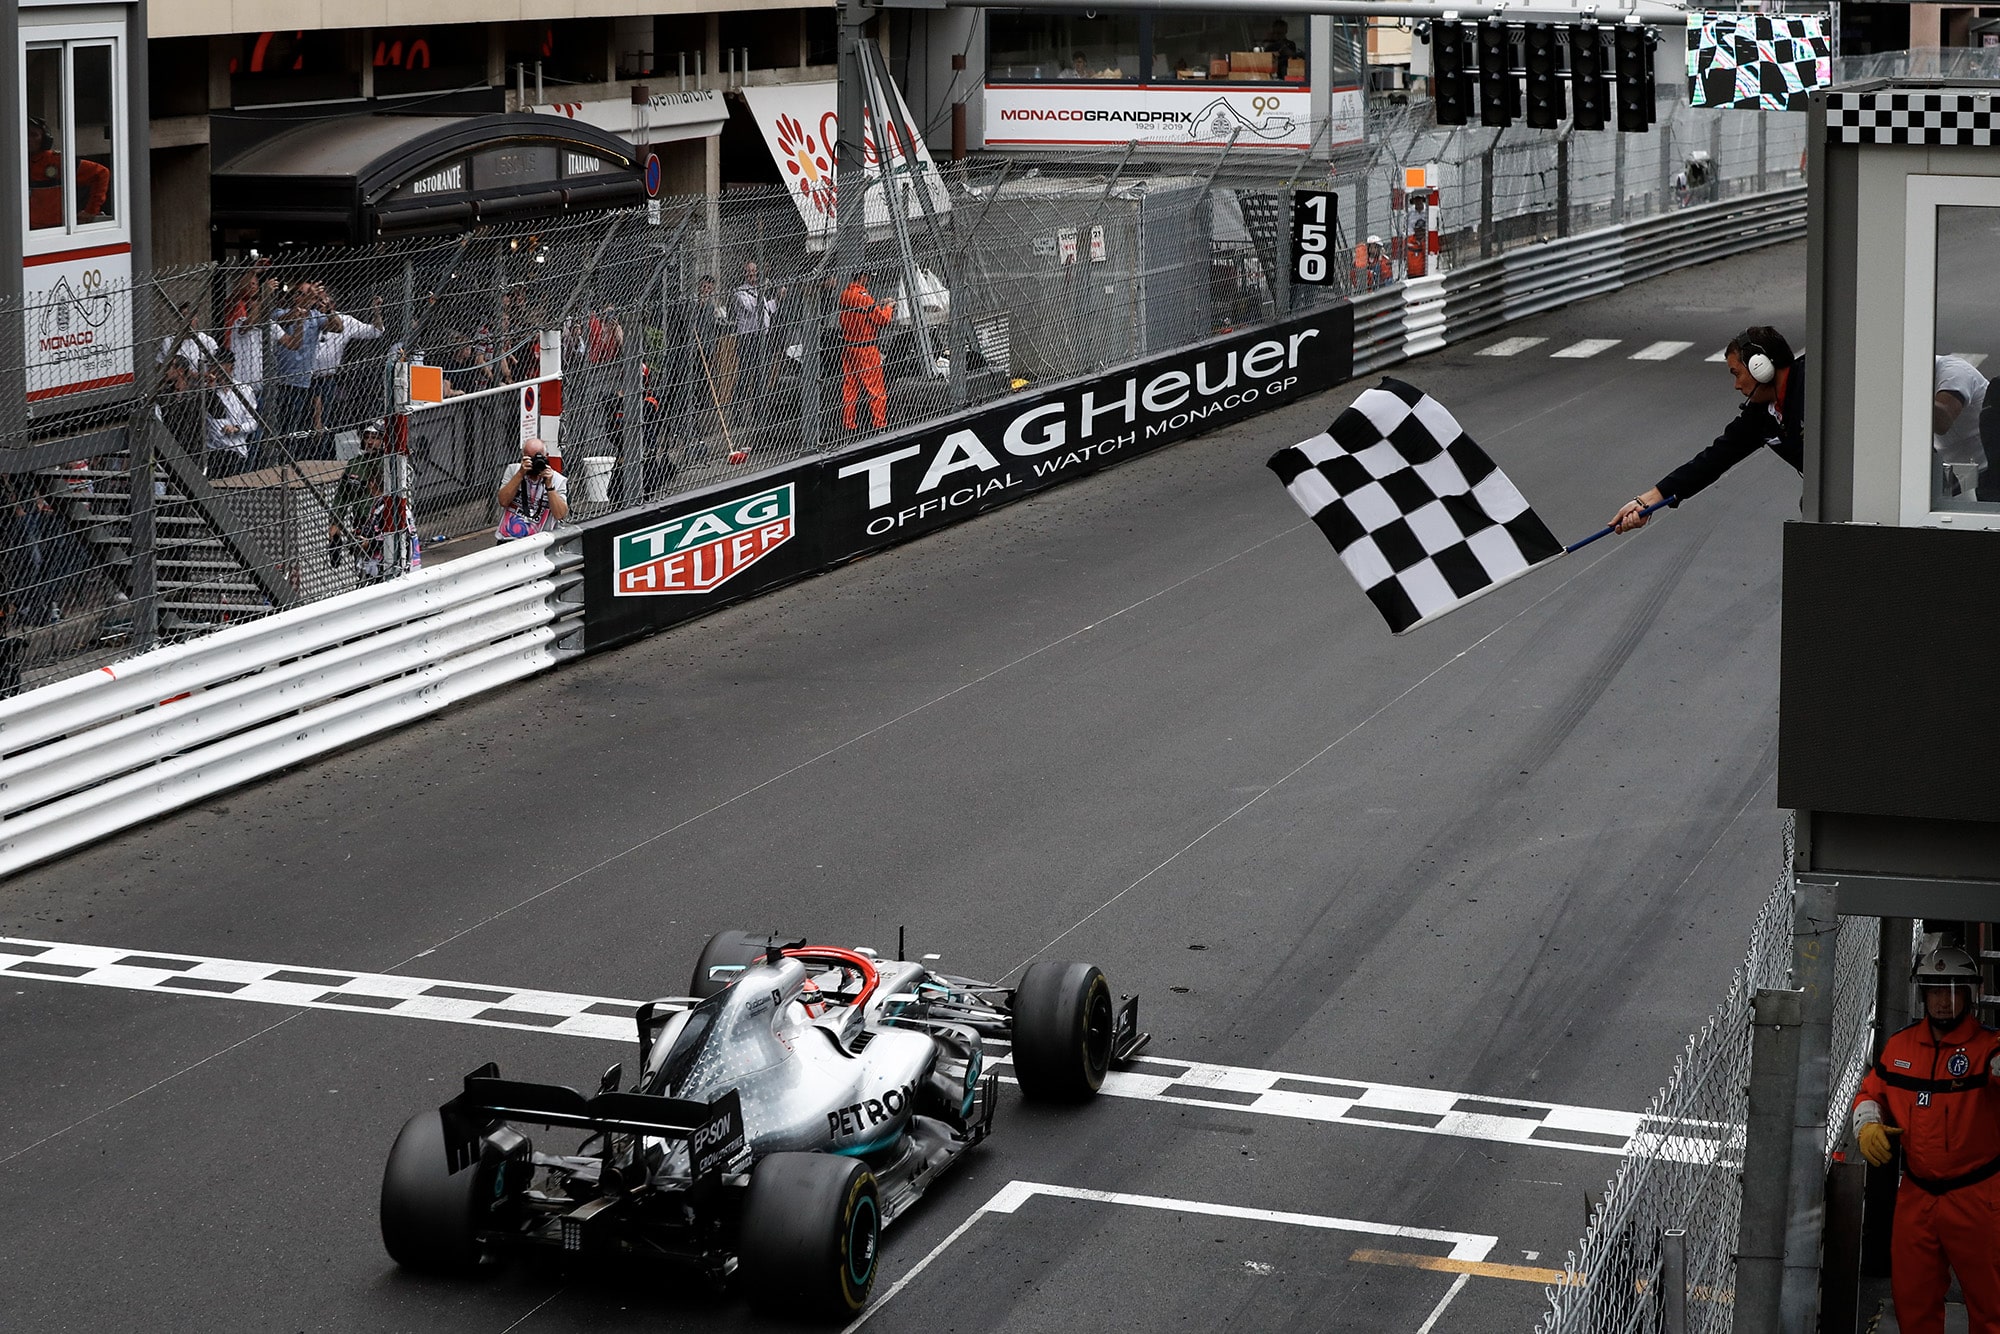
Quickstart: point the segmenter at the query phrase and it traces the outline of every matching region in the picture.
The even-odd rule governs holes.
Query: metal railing
[[[581,537],[544,535],[407,578],[243,624],[192,643],[163,647],[106,671],[82,674],[0,702],[0,877],[212,794],[395,727],[495,686],[539,672],[579,653]]]

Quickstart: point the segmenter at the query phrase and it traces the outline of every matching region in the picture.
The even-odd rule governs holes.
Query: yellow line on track
[[[1415,1268],[1441,1272],[1551,1285],[1582,1286],[1586,1276],[1566,1274],[1565,1270],[1515,1265],[1459,1260],[1441,1256],[1363,1248],[1355,1251],[1350,1258],[1354,1262]]]

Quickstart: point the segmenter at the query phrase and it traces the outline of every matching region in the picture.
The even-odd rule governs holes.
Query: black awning
[[[236,155],[211,173],[212,223],[243,244],[273,248],[286,244],[364,244],[383,237],[455,231],[480,222],[561,216],[565,211],[633,205],[645,197],[636,149],[615,134],[568,118],[537,113],[509,113],[454,117],[374,114],[315,120],[289,129]]]

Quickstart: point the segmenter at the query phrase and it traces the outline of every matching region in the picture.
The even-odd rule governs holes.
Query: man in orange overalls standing
[[[1943,946],[1924,955],[1914,971],[1926,1015],[1888,1038],[1853,1103],[1853,1122],[1859,1147],[1871,1166],[1891,1163],[1900,1137],[1905,1161],[1893,1221],[1891,1284],[1897,1319],[1904,1334],[1944,1334],[1944,1303],[1952,1273],[1958,1276],[1973,1334],[2000,1334],[2000,1033],[1979,1023],[1973,1010],[1982,984],[1979,969],[1965,950]]]
[[[877,342],[879,330],[890,323],[894,313],[890,303],[878,303],[865,286],[871,274],[864,270],[856,272],[840,296],[838,317],[844,342],[842,358],[842,391],[845,428],[859,430],[856,408],[858,397],[865,391],[873,424],[878,430],[886,425],[886,391],[882,358]]]

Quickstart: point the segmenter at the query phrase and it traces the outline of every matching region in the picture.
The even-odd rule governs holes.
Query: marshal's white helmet
[[[1932,950],[1920,957],[1913,970],[1914,980],[1919,987],[1964,986],[1976,989],[1981,985],[1982,979],[1978,966],[1969,953],[1961,948],[1944,946]]]

